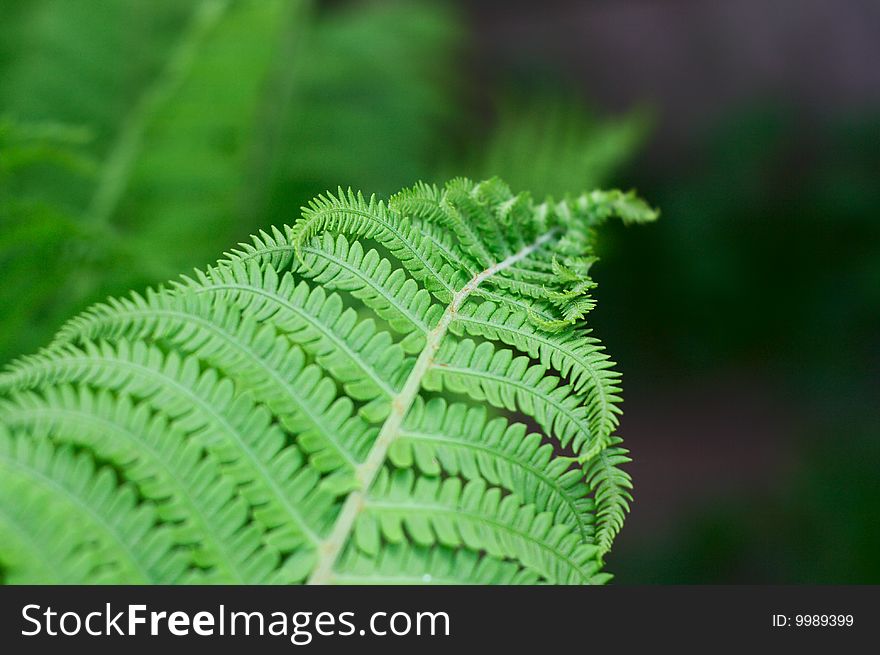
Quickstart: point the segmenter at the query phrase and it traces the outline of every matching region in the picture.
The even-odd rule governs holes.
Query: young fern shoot
[[[15,361],[0,377],[0,563],[6,580],[149,583],[603,583],[603,560],[629,509],[631,482],[620,466],[629,460],[616,432],[620,376],[583,321],[592,304],[595,227],[614,215],[628,222],[653,221],[657,213],[629,192],[595,191],[558,202],[536,202],[495,179],[477,183],[459,178],[442,187],[420,184],[383,202],[343,190],[316,198],[294,225],[262,233],[208,269],[159,289],[101,303],[70,321],[44,351]]]

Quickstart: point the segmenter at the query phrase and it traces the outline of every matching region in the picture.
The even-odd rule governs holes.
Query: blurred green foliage
[[[560,198],[586,188],[599,187],[608,182],[609,176],[623,165],[646,136],[649,124],[648,115],[637,111],[620,120],[601,121],[576,99],[557,93],[546,93],[531,100],[507,100],[501,104],[496,128],[490,132],[488,142],[463,166],[475,180],[499,174],[515,189],[528,189],[540,197],[548,195]]]
[[[88,130],[94,138],[77,146],[97,164],[93,175],[45,175],[42,170],[18,170],[18,184],[44,205],[62,207],[67,221],[89,244],[88,259],[49,223],[48,212],[4,216],[0,254],[16,258],[16,269],[5,269],[4,298],[13,309],[0,324],[0,358],[5,360],[42,342],[64,316],[104,295],[153,282],[204,262],[260,226],[293,220],[298,204],[310,193],[341,182],[372,183],[381,178],[391,189],[426,171],[408,169],[422,158],[448,87],[438,73],[450,65],[456,26],[451,13],[437,5],[382,4],[318,15],[308,2],[202,0],[195,2],[40,0],[4,4],[0,30],[8,51],[0,70],[0,104],[10,126],[26,131],[47,120]],[[45,275],[47,262],[56,275]],[[28,223],[26,239],[19,226]]]
[[[466,114],[463,87],[468,79],[459,53],[466,29],[452,4],[436,2],[369,2],[328,6],[303,0],[26,0],[9,0],[0,6],[0,112],[4,118],[1,151],[5,162],[15,158],[16,134],[43,132],[28,164],[4,173],[0,225],[0,258],[3,268],[0,362],[37,347],[70,314],[107,295],[140,288],[204,263],[261,227],[292,222],[307,199],[339,184],[383,194],[421,179],[437,179],[448,174],[441,163],[466,159],[474,176],[502,175],[539,195],[591,188],[630,153],[642,133],[637,119],[603,124],[572,103],[521,116],[511,107],[497,132],[472,142],[457,130]],[[563,178],[553,176],[554,162],[566,162]],[[532,167],[537,141],[541,142],[537,166]],[[68,166],[75,157],[90,165]]]
[[[90,268],[101,263],[94,234],[73,215],[71,208],[42,190],[55,188],[55,181],[88,183],[94,171],[94,163],[82,150],[89,137],[86,131],[49,123],[21,125],[0,117],[0,250],[0,269],[2,276],[0,287],[0,327],[0,353],[7,344],[26,340],[35,323],[54,323],[63,319],[53,307],[43,304],[44,298],[76,294],[76,281],[66,265],[67,260],[76,260],[80,267],[73,272],[78,280]]]

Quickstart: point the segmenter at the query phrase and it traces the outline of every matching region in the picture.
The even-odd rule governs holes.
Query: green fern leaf
[[[417,186],[385,202],[349,191],[323,195],[307,207],[297,224],[260,233],[212,266],[159,288],[96,305],[68,322],[46,349],[13,362],[0,376],[0,566],[7,581],[171,583],[604,583],[603,561],[631,503],[631,478],[619,467],[629,461],[616,435],[620,376],[582,319],[588,309],[596,225],[615,215],[631,223],[655,219],[656,213],[633,195],[612,191],[538,203],[495,180],[476,183],[459,178],[442,187]]]

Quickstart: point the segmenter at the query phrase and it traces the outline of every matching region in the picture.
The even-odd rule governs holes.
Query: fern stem
[[[195,9],[190,27],[184,34],[175,52],[156,81],[141,97],[127,117],[103,166],[98,186],[92,199],[86,218],[94,225],[106,225],[110,222],[118,204],[126,190],[131,173],[151,119],[158,109],[169,99],[186,77],[196,53],[203,39],[218,22],[228,7],[230,0],[205,0]]]
[[[318,560],[308,584],[326,584],[332,581],[333,567],[350,535],[358,515],[365,506],[367,492],[384,464],[390,445],[400,436],[400,429],[404,419],[420,391],[423,379],[430,369],[451,323],[466,300],[484,281],[524,259],[548,243],[557,233],[557,229],[552,229],[518,252],[477,274],[455,294],[437,324],[427,335],[426,343],[400,392],[392,400],[390,414],[386,419],[366,459],[356,470],[359,488],[348,496],[329,536],[318,546]]]

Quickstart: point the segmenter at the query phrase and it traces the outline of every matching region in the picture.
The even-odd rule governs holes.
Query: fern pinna
[[[5,582],[212,583],[600,583],[608,580],[602,562],[628,510],[630,478],[618,465],[629,461],[616,436],[620,378],[583,319],[591,307],[594,228],[615,214],[626,222],[652,221],[657,214],[632,194],[600,190],[555,203],[513,194],[502,182],[455,179],[441,188],[420,183],[385,202],[344,191],[316,198],[293,226],[262,233],[208,269],[161,288],[100,304],[70,321],[43,352],[17,360],[0,376],[0,564]]]

